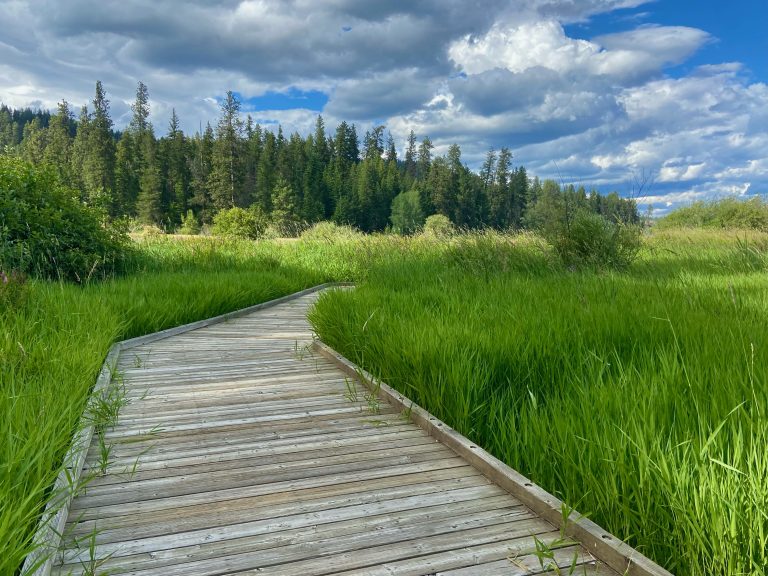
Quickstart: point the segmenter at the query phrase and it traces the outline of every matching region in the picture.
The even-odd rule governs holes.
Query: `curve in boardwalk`
[[[126,398],[116,425],[89,443],[83,473],[96,476],[72,502],[52,574],[210,575],[229,574],[291,575],[354,574],[518,575],[548,573],[607,575],[626,568],[630,554],[629,574],[668,574],[580,517],[561,531],[556,526],[554,499],[415,406],[407,415],[401,409],[411,403],[384,385],[369,389],[352,377],[356,369],[314,340],[305,315],[318,293],[304,294],[225,321],[204,323],[131,342],[119,352],[117,383]],[[565,532],[581,540],[585,546],[569,539]]]

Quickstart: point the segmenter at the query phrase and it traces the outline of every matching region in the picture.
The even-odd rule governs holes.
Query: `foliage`
[[[535,244],[472,236],[432,244],[427,253],[415,243],[390,260],[375,260],[358,289],[323,295],[310,318],[322,340],[402,392],[471,439],[680,576],[761,576],[768,562],[766,506],[768,502],[767,408],[768,334],[764,328],[768,277],[735,256],[742,241],[732,237],[685,233],[653,238],[630,273],[568,273]],[[748,245],[766,247],[768,237],[752,235]]]
[[[255,240],[260,238],[263,234],[267,226],[268,220],[262,211],[255,205],[247,209],[236,207],[220,211],[214,218],[212,232],[217,235]]]
[[[416,189],[406,192],[402,192],[393,199],[392,203],[390,220],[394,231],[399,234],[409,235],[418,232],[424,224],[425,219],[420,204],[419,193]]]
[[[22,273],[16,271],[12,271],[8,273],[0,270],[0,314],[7,312],[12,312],[22,307],[26,301],[29,291],[29,287],[26,276]]]
[[[479,175],[463,164],[460,147],[453,143],[444,156],[436,156],[431,138],[409,134],[404,163],[398,161],[396,143],[384,126],[374,126],[359,139],[355,125],[342,121],[333,133],[327,132],[322,116],[317,118],[314,132],[303,137],[297,133],[286,136],[279,124],[275,130],[260,126],[251,116],[242,117],[239,97],[230,90],[222,100],[216,129],[209,124],[193,135],[184,135],[177,112],[172,110],[166,137],[156,138],[150,119],[149,88],[138,82],[131,123],[121,134],[113,131],[105,89],[98,81],[91,111],[84,106],[76,123],[66,102],[62,102],[56,115],[0,108],[0,148],[6,143],[32,162],[51,162],[65,184],[78,191],[84,201],[105,211],[112,219],[128,217],[169,229],[177,228],[187,210],[192,208],[202,225],[210,224],[218,210],[258,206],[271,220],[279,236],[297,236],[305,226],[327,219],[368,232],[382,232],[390,226],[412,234],[428,215],[442,214],[461,230],[492,228],[498,230],[521,229],[547,210],[547,202],[539,203],[541,184],[521,166],[514,167],[512,150],[490,151]],[[635,204],[612,193],[605,196],[568,186],[562,191],[553,183],[561,196],[614,222],[636,223],[637,212]],[[418,190],[418,210],[413,202],[415,194],[400,196],[403,192]]]
[[[428,217],[427,216],[424,226],[424,234],[440,238],[450,237],[455,231],[454,226],[448,217],[441,214],[434,214]]]
[[[181,224],[178,230],[178,234],[195,235],[200,233],[201,229],[200,225],[192,210],[190,209],[186,211],[186,215],[182,217]]]
[[[696,227],[731,229],[750,229],[768,232],[768,201],[758,196],[745,200],[729,197],[709,202],[700,201],[684,207],[678,208],[656,222],[657,228]]]
[[[641,228],[636,225],[610,222],[601,215],[579,210],[567,227],[563,227],[551,240],[557,252],[565,265],[571,267],[588,266],[597,268],[626,269],[636,258],[641,246]]]
[[[127,236],[115,228],[103,225],[100,212],[79,202],[75,192],[63,186],[53,170],[44,166],[34,166],[16,158],[0,157],[0,269],[22,271],[39,277],[72,280],[83,282],[95,276],[103,276],[119,270],[124,266],[128,253]]]

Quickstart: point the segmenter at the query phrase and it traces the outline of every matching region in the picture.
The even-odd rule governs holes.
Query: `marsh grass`
[[[466,240],[428,255],[375,264],[356,290],[323,295],[310,317],[321,338],[541,485],[679,575],[763,575],[768,562],[768,356],[768,278],[765,274],[767,235],[671,231],[648,239],[640,260],[627,274],[572,272],[561,269],[537,243],[489,237]]]
[[[550,246],[535,236],[489,233],[440,237],[362,236],[346,229],[325,225],[292,242],[160,237],[139,240],[126,277],[83,285],[26,281],[24,298],[0,311],[0,571],[12,575],[31,548],[30,537],[107,351],[113,342],[234,310],[327,281],[356,281],[358,289],[323,295],[310,318],[323,340],[564,500],[678,574],[759,575],[768,563],[768,398],[765,318],[768,314],[768,234],[663,230],[645,239],[638,261],[625,273],[566,271]],[[373,397],[364,399],[373,413],[378,406]]]

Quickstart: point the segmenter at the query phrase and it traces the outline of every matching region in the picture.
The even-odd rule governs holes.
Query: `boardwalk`
[[[85,468],[97,476],[73,502],[52,574],[116,574],[182,576],[230,574],[290,575],[367,574],[523,575],[555,572],[555,563],[566,573],[574,562],[580,566],[573,574],[617,574],[576,543],[563,543],[560,531],[401,413],[400,409],[375,398],[331,361],[311,349],[312,337],[305,315],[317,294],[309,294],[245,316],[122,350],[118,366],[126,401],[116,426],[91,442]],[[660,571],[631,571],[635,574],[665,574]]]

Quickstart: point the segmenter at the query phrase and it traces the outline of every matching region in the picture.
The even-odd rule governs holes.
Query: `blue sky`
[[[510,147],[516,163],[525,165],[531,174],[634,196],[660,214],[682,203],[727,195],[746,196],[768,192],[768,40],[763,28],[768,19],[768,1],[654,0],[381,0],[375,3],[356,0],[190,0],[182,4],[171,0],[0,0],[0,101],[10,105],[53,108],[63,98],[77,108],[91,100],[95,81],[104,82],[117,129],[127,125],[138,80],[149,86],[152,120],[159,135],[164,133],[173,107],[189,133],[216,122],[222,97],[229,89],[241,96],[244,111],[272,130],[280,123],[286,133],[311,131],[320,112],[331,130],[343,119],[357,124],[359,133],[376,124],[386,124],[401,150],[409,131],[432,138],[438,154],[457,142],[467,165],[477,169],[489,148]]]
[[[704,45],[685,63],[667,70],[669,74],[677,76],[687,74],[697,66],[719,62],[736,61],[744,64],[755,80],[768,81],[768,34],[765,29],[768,24],[768,0],[737,0],[733,2],[724,2],[720,0],[663,0],[628,9],[622,9],[594,16],[586,22],[566,26],[566,30],[571,36],[588,38],[621,30],[628,30],[644,24],[652,24],[674,26],[688,26],[701,29],[712,35],[712,41]]]

